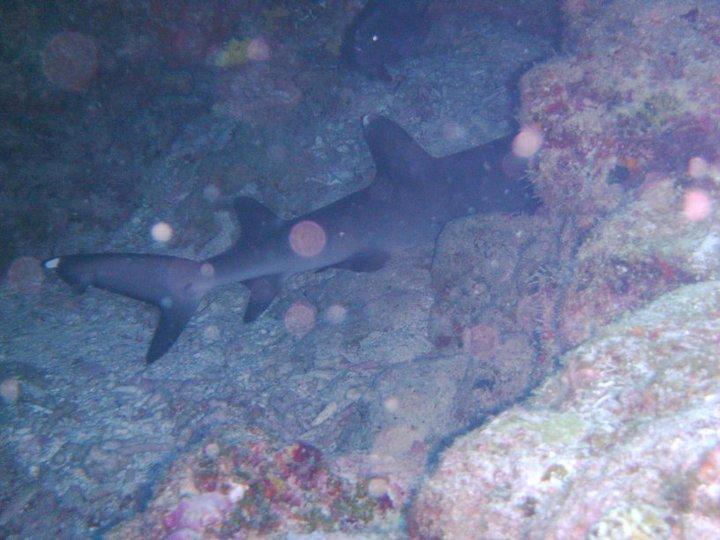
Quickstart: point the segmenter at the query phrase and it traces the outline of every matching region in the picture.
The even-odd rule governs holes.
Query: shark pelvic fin
[[[270,305],[280,290],[280,281],[279,276],[274,275],[244,281],[243,283],[250,289],[250,296],[243,318],[246,323],[255,321]]]
[[[390,257],[388,252],[377,250],[372,251],[362,252],[355,255],[346,260],[332,266],[335,268],[348,270],[356,272],[374,272],[380,270],[385,266]]]

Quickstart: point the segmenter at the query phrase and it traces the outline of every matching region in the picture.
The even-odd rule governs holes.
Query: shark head
[[[341,56],[347,64],[370,78],[391,81],[392,79],[385,66],[396,62],[415,53],[419,43],[424,40],[429,25],[428,8],[429,3],[425,0],[369,0],[345,31],[341,47]]]

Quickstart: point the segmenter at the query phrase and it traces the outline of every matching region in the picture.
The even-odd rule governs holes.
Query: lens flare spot
[[[318,255],[324,249],[326,242],[326,234],[323,228],[314,221],[305,220],[297,223],[291,228],[289,239],[290,245],[294,252],[303,257],[309,258]]]
[[[500,342],[500,336],[498,330],[494,326],[479,324],[465,330],[462,337],[463,349],[469,354],[477,358],[490,359],[494,356]]]
[[[221,194],[220,190],[218,186],[214,184],[208,184],[203,190],[203,196],[207,201],[212,203],[217,201]]]
[[[378,498],[388,493],[390,486],[387,478],[381,477],[374,477],[369,480],[367,485],[368,493],[373,497]]]
[[[173,229],[168,223],[164,222],[159,222],[154,225],[151,230],[151,235],[154,240],[158,242],[166,243],[172,238],[173,234]]]
[[[293,303],[288,309],[284,316],[284,324],[288,332],[296,336],[301,337],[308,333],[315,326],[316,312],[314,307],[305,302],[298,301]]]
[[[43,73],[50,83],[64,90],[79,92],[85,89],[90,81],[96,74],[98,63],[98,51],[94,39],[79,32],[63,32],[54,36],[43,51],[41,58]]]
[[[326,314],[326,319],[329,323],[334,324],[341,324],[345,319],[347,315],[347,308],[340,304],[333,304],[327,309]]]
[[[449,122],[444,124],[442,128],[442,132],[443,136],[446,140],[451,141],[462,140],[467,136],[467,132],[465,128],[459,124],[453,122]]]
[[[15,259],[11,264],[6,275],[7,284],[12,291],[24,294],[34,294],[40,292],[44,278],[42,267],[41,263],[33,257],[25,256]]]
[[[209,325],[203,329],[203,336],[206,342],[213,343],[219,339],[220,335],[220,328],[216,325]]]
[[[12,377],[4,380],[0,383],[0,398],[8,404],[14,404],[18,400],[20,393],[20,385],[19,381],[16,377]]]
[[[203,263],[200,268],[200,274],[204,277],[205,277],[209,278],[214,276],[215,272],[214,266],[210,263]]]
[[[683,215],[691,222],[701,221],[707,218],[710,214],[712,207],[712,202],[710,196],[704,191],[700,189],[689,189],[684,193],[683,208]]]
[[[204,455],[211,459],[216,459],[220,454],[220,447],[216,442],[211,442],[206,445],[204,449]]]
[[[254,38],[248,44],[246,53],[248,59],[256,61],[267,61],[270,57],[270,48],[267,42],[261,38]]]
[[[389,413],[394,413],[398,411],[400,407],[400,403],[398,398],[394,396],[391,396],[384,401],[383,405],[386,411],[391,412]]]
[[[543,142],[543,136],[538,126],[533,125],[529,125],[523,127],[513,140],[512,148],[513,152],[517,157],[524,158],[530,158],[538,152]]]
[[[690,177],[695,179],[700,178],[707,175],[710,171],[710,167],[706,160],[701,157],[693,157],[688,161],[687,173]]]

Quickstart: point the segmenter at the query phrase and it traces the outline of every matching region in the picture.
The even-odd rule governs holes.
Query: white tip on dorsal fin
[[[44,262],[44,264],[45,268],[50,269],[55,269],[59,266],[60,262],[60,258],[56,256],[56,258],[49,259]]]

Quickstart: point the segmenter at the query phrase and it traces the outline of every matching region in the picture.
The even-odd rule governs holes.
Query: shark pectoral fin
[[[241,229],[241,235],[240,240],[237,245],[238,248],[248,248],[264,240],[278,229],[283,222],[274,212],[253,198],[245,196],[242,196],[235,199],[234,206]]]
[[[243,282],[250,290],[250,297],[242,320],[246,323],[255,321],[270,305],[280,290],[280,281],[279,276],[275,275],[248,280]]]
[[[191,301],[189,300],[182,303],[173,303],[167,306],[160,305],[160,316],[158,324],[146,355],[146,360],[147,364],[152,363],[164,355],[172,346],[176,341],[197,308],[199,301]]]
[[[333,268],[344,269],[359,272],[374,272],[383,268],[386,264],[390,257],[389,253],[379,250],[376,250],[359,253],[346,260],[332,266]]]

